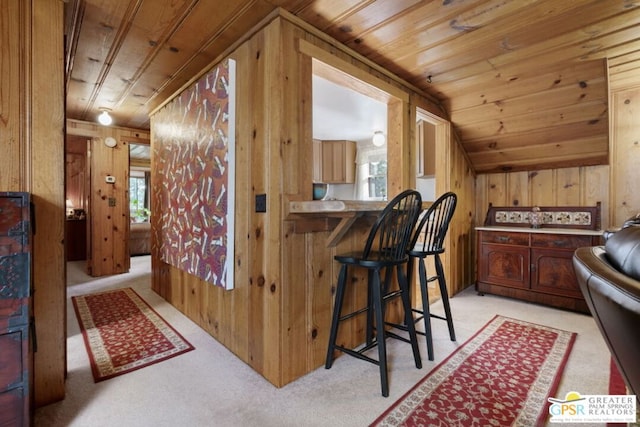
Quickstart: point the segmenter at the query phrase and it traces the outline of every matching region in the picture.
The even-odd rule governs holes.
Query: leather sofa
[[[620,230],[606,235],[605,245],[601,246],[578,248],[574,254],[573,263],[579,284],[590,311],[615,361],[630,392],[636,395],[640,404],[640,217],[634,221],[628,220]]]

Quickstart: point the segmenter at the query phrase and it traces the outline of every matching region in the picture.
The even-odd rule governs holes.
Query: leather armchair
[[[640,213],[637,214],[625,220],[620,229],[623,229],[633,225],[640,225]],[[605,242],[618,230],[605,230],[603,234],[603,238]]]
[[[640,404],[640,225],[628,224],[616,232],[610,234],[604,246],[578,248],[574,254],[573,263],[579,284],[590,311],[630,391],[637,396]]]

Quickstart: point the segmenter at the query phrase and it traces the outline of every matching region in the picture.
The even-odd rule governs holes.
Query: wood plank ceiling
[[[93,121],[101,107],[111,109],[116,125],[149,129],[149,113],[277,6],[288,11],[441,101],[477,173],[524,170],[608,163],[608,86],[640,84],[640,3],[636,0],[255,0],[68,0],[66,4],[67,54],[67,117]]]

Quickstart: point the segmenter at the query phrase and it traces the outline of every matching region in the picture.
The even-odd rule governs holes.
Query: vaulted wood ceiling
[[[149,128],[148,114],[275,8],[281,7],[441,101],[476,172],[527,170],[564,166],[602,164],[608,162],[608,88],[640,83],[640,2],[632,0],[255,0],[66,0],[67,53],[67,117],[93,121],[101,108],[110,108],[118,126]]]

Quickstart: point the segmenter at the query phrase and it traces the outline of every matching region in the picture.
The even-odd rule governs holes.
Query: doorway
[[[65,142],[65,198],[66,210],[65,233],[65,253],[67,261],[80,261],[87,260],[87,254],[88,224],[87,217],[89,210],[89,177],[88,146],[89,142],[86,137],[71,135],[67,135]]]
[[[129,240],[128,244],[130,257],[139,256],[150,255],[151,251],[151,183],[150,179],[151,175],[151,166],[150,145],[146,143],[134,142],[129,141],[129,173],[128,194],[129,216],[130,220],[129,225]]]

